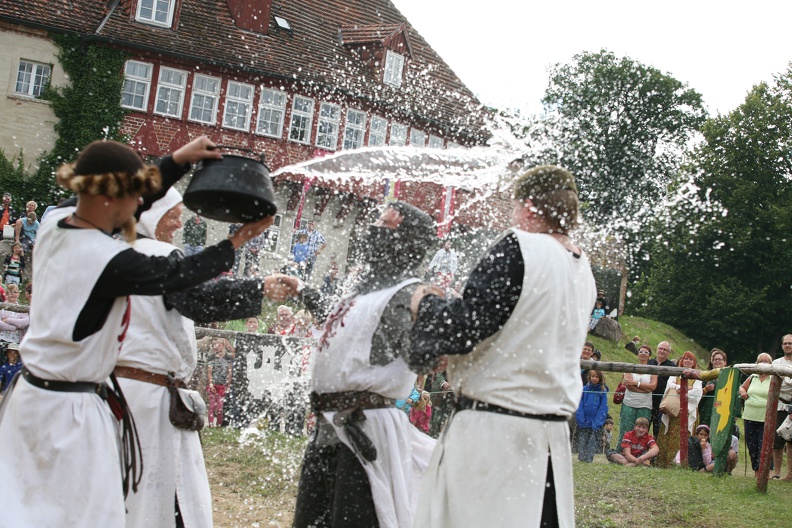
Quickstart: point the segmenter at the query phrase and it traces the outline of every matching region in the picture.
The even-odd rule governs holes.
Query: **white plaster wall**
[[[62,86],[68,82],[61,66],[56,63],[57,48],[51,41],[40,36],[5,30],[0,32],[0,86],[4,90],[0,97],[0,147],[10,159],[22,150],[26,165],[36,166],[38,157],[44,152],[52,148],[57,137],[54,131],[55,116],[48,102],[15,94],[15,88],[20,59],[52,65],[50,84],[54,86]]]

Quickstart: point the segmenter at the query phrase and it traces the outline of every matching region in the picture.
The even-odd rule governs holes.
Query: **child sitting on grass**
[[[652,436],[648,434],[649,426],[649,421],[644,417],[640,417],[636,419],[633,430],[626,432],[622,440],[621,446],[622,454],[615,453],[610,455],[609,459],[611,462],[625,466],[650,466],[652,459],[656,457],[659,453],[659,449],[655,440]]]

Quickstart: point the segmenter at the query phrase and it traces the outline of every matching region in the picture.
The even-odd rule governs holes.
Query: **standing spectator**
[[[623,438],[620,443],[621,454],[615,453],[610,456],[609,460],[620,465],[627,466],[647,466],[651,465],[651,461],[659,454],[659,448],[654,438],[648,433],[649,427],[649,422],[647,418],[640,417],[635,420],[633,429],[625,433]]]
[[[445,289],[449,287],[458,268],[458,260],[456,252],[452,249],[452,245],[450,239],[446,239],[443,244],[443,247],[436,252],[431,261],[429,267],[429,272],[435,275],[433,280],[441,289]]]
[[[0,309],[0,341],[10,343],[20,343],[29,324],[29,313],[14,312],[10,310]],[[9,303],[19,304],[19,298],[20,292],[19,287],[15,284],[9,284],[7,294]]]
[[[299,233],[297,236],[297,242],[293,249],[293,257],[299,271],[299,276],[302,278],[306,278],[306,272],[309,260],[310,260],[310,248],[308,242],[308,235],[304,233]]]
[[[430,395],[427,391],[422,391],[419,399],[409,412],[410,416],[410,422],[420,430],[427,434],[429,433],[432,411],[432,407]]]
[[[773,446],[774,450],[774,479],[780,478],[781,467],[783,462],[784,450],[786,446],[787,458],[787,475],[781,479],[788,482],[792,481],[792,443],[786,441],[776,433]],[[785,377],[781,377],[782,381],[777,409],[777,425],[780,426],[792,409],[792,379]],[[786,334],[782,340],[782,348],[784,356],[774,360],[772,364],[776,366],[783,366],[792,367],[792,334]]]
[[[650,419],[652,411],[652,393],[658,382],[658,376],[647,374],[625,373],[622,381],[626,388],[624,399],[621,405],[620,416],[620,431],[617,443],[620,447],[625,434],[633,429],[637,419],[641,417]],[[648,345],[642,345],[638,351],[639,364],[647,365],[652,352]]]
[[[215,337],[212,340],[212,348],[213,356],[208,360],[207,367],[208,377],[209,383],[208,387],[209,403],[208,415],[209,427],[219,427],[223,425],[224,418],[223,413],[225,399],[225,395],[232,382],[232,374],[231,365],[226,356],[226,344],[224,339]]]
[[[14,210],[11,206],[12,197],[11,193],[5,192],[2,198],[2,208],[0,211],[0,237],[3,230],[6,225],[14,225],[16,218]]]
[[[612,432],[614,428],[614,422],[611,418],[607,418],[603,427],[601,440],[602,444],[602,453],[609,456],[613,450],[612,445],[613,436]]]
[[[340,295],[341,291],[342,282],[338,277],[338,267],[331,267],[327,274],[324,278],[323,283],[320,289],[321,293],[329,298],[332,298]]]
[[[452,412],[456,403],[456,400],[452,391],[450,383],[446,379],[445,371],[428,374],[426,385],[432,401],[433,412],[430,423],[430,429],[429,433],[433,438],[437,438],[442,430],[446,421]]]
[[[601,445],[602,429],[607,418],[608,410],[608,402],[607,397],[608,389],[605,384],[602,372],[597,370],[589,370],[588,381],[584,387],[582,397],[576,415],[579,450],[578,460],[582,462],[593,462],[594,456],[600,449]]]
[[[423,482],[431,494],[419,501],[415,526],[570,526],[574,524],[572,468],[567,422],[577,409],[581,395],[580,356],[595,295],[595,283],[587,256],[567,235],[578,220],[578,193],[573,174],[557,166],[540,166],[527,171],[515,181],[512,205],[512,228],[504,233],[478,262],[468,278],[462,299],[447,301],[430,294],[420,300],[412,335],[411,362],[431,364],[440,354],[449,354],[448,376],[460,400],[439,441]]]
[[[572,415],[568,423],[570,431],[571,447],[572,453],[574,454],[579,452],[579,441],[577,429],[577,420],[576,415]],[[586,341],[583,346],[581,353],[581,360],[591,360],[594,349],[594,346],[592,342]],[[582,367],[580,368],[581,375],[581,381],[583,385],[588,384],[589,370]]]
[[[185,256],[190,256],[203,250],[206,244],[207,236],[207,224],[200,215],[196,214],[188,220],[183,229],[182,239],[184,247],[184,252]]]
[[[761,447],[763,440],[764,425],[766,414],[767,402],[771,379],[771,374],[751,374],[739,388],[740,397],[744,400],[744,409],[742,414],[745,431],[745,441],[751,461],[752,467],[757,478],[760,462]],[[772,364],[772,357],[766,353],[760,353],[756,360],[756,364]],[[781,473],[779,468],[775,475]],[[781,476],[773,476],[777,479]]]
[[[243,246],[243,250],[245,262],[243,275],[246,277],[254,276],[259,274],[260,264],[260,252],[266,246],[268,238],[268,234],[265,232],[251,239]]]
[[[10,343],[6,348],[6,352],[7,360],[0,367],[0,394],[4,394],[14,376],[23,366],[20,360],[18,343]]]
[[[651,417],[652,430],[654,437],[658,437],[661,431],[661,422],[662,414],[659,409],[660,404],[662,400],[668,380],[668,376],[658,375],[657,382],[652,394]],[[669,359],[671,351],[671,346],[666,340],[657,344],[657,358],[648,360],[648,365],[663,366],[676,366],[674,362]]]
[[[277,308],[277,322],[273,325],[269,327],[267,333],[284,336],[292,335],[294,331],[294,323],[293,310],[288,306],[282,305]]]
[[[717,380],[715,379],[707,382],[703,387],[703,394],[699,406],[698,411],[700,419],[700,423],[710,425],[710,423],[715,396],[714,392]],[[708,366],[708,370],[724,368],[727,366],[727,356],[725,352],[717,348],[712,348],[710,355],[710,360]]]
[[[306,230],[302,230],[297,234],[304,233],[308,236],[308,250],[309,256],[306,264],[305,275],[305,280],[309,280],[311,276],[317,257],[323,252],[327,245],[325,237],[319,232],[315,230],[315,222],[309,221]]]
[[[6,257],[4,264],[4,283],[7,285],[13,284],[20,285],[22,278],[22,272],[25,270],[26,262],[23,246],[18,242],[13,244],[12,253]]]
[[[680,433],[682,426],[679,415],[675,416],[671,413],[661,411],[662,433],[656,438],[660,451],[655,461],[656,466],[662,468],[672,467],[673,454],[679,449]],[[669,378],[664,394],[668,398],[677,398],[678,401],[682,383],[686,383],[688,387],[687,403],[688,417],[688,423],[684,425],[687,430],[687,436],[693,435],[697,417],[698,404],[702,394],[702,384],[701,380],[684,379],[674,376]],[[688,369],[697,369],[697,358],[691,351],[686,351],[677,362],[677,366]]]
[[[26,252],[30,252],[35,244],[36,236],[40,225],[35,212],[29,211],[25,216],[17,220],[15,226],[15,242],[21,243]],[[32,205],[35,209],[35,202],[28,202],[28,208]]]

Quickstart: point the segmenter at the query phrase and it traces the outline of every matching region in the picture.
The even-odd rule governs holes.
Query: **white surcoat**
[[[178,495],[180,511],[186,528],[210,528],[212,524],[211,496],[200,439],[198,433],[177,428],[171,424],[168,416],[170,395],[166,387],[132,379],[118,378],[135,419],[140,438],[144,465],[142,479],[137,493],[128,495],[126,502],[128,511],[126,528],[174,527],[174,496]],[[167,310],[162,296],[131,296],[133,318],[117,365],[136,368],[159,374],[175,373],[176,377],[185,382],[189,381],[196,366],[197,352],[193,322],[174,309]],[[176,246],[148,238],[141,238],[135,242],[134,249],[141,253],[153,256],[166,256],[177,250]]]
[[[6,526],[22,527],[119,528],[126,524],[116,421],[106,403],[95,394],[51,391],[37,388],[20,378],[12,392],[5,399],[0,431],[0,518]],[[101,329],[77,342],[72,339],[77,319],[99,277],[111,259],[131,246],[93,229],[58,228],[57,222],[74,212],[74,207],[51,210],[40,229],[34,253],[36,263],[33,274],[37,292],[30,313],[30,326],[19,349],[24,365],[37,377],[49,380],[95,382],[105,382],[115,366],[129,320],[129,300],[123,296],[115,300]]]
[[[352,391],[371,391],[391,399],[403,399],[409,394],[417,375],[409,369],[402,356],[385,365],[372,365],[370,360],[372,340],[386,305],[399,290],[419,280],[411,279],[390,288],[361,295],[354,295],[341,300],[328,316],[314,361],[312,382],[314,391],[321,393]],[[413,426],[402,410],[391,408],[365,410],[366,420],[360,425],[377,449],[377,460],[368,462],[359,457],[369,479],[380,528],[409,528],[413,526],[413,518],[421,486],[422,474],[426,468],[435,441]],[[324,416],[333,427],[342,442],[355,452],[343,428],[333,425],[334,412],[323,412]]]
[[[576,412],[582,392],[579,361],[597,291],[586,255],[575,256],[550,236],[512,229],[519,243],[525,270],[521,293],[513,312],[502,329],[476,346],[470,354],[449,356],[448,377],[455,393],[527,414],[548,414],[570,417]],[[523,527],[539,527],[549,458],[552,462],[559,522],[562,527],[574,527],[572,467],[567,421],[545,421],[484,411],[466,410],[454,413],[440,438],[424,478],[426,490],[419,505],[415,526],[430,526],[434,528]]]

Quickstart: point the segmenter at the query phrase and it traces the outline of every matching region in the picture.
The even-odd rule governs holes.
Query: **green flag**
[[[730,447],[733,427],[734,418],[740,414],[736,404],[739,392],[739,370],[734,368],[722,368],[715,387],[713,410],[710,422],[711,438],[711,443],[714,454],[726,453]]]

